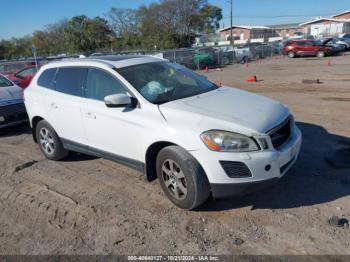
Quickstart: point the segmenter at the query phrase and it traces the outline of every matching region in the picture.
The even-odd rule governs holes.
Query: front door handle
[[[94,113],[88,112],[86,113],[86,117],[92,119],[96,119],[96,115],[92,114]]]

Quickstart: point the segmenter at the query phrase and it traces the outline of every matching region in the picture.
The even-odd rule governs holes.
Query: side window
[[[53,89],[53,81],[55,74],[57,70],[57,68],[52,68],[44,71],[40,76],[37,83],[41,86],[44,87],[51,89]]]
[[[33,75],[36,71],[36,68],[34,67],[26,69],[25,69],[18,73],[17,75],[21,77],[25,77],[29,75]]]
[[[0,65],[0,73],[4,73],[5,71],[5,66],[4,65]]]
[[[86,71],[86,69],[78,67],[62,67],[64,68],[59,68],[56,76],[55,83],[55,90],[66,94],[77,96],[81,96],[82,94],[82,81]]]
[[[114,77],[110,74],[104,71],[98,69],[90,68],[88,71],[86,84],[85,91],[85,97],[91,99],[103,101],[105,97],[109,95],[122,93],[126,93],[126,90],[122,84]]]

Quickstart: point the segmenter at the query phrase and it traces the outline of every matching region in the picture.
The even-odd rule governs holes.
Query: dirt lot
[[[272,59],[258,63],[251,63],[248,69],[241,65],[234,65],[221,71],[211,70],[207,75],[211,80],[262,94],[280,100],[291,108],[303,133],[304,143],[300,159],[285,178],[273,188],[237,199],[215,201],[211,199],[200,211],[186,212],[175,207],[166,199],[157,182],[146,183],[140,173],[106,160],[75,154],[62,162],[46,161],[32,140],[28,126],[0,130],[0,254],[226,254],[350,254],[350,229],[331,227],[328,222],[329,217],[336,215],[350,218],[350,169],[334,168],[326,162],[326,156],[331,156],[350,145],[350,56],[332,58],[332,66],[327,66],[325,60],[303,58],[291,60],[286,58]],[[245,79],[251,75],[256,75],[262,80],[257,83],[246,83]],[[323,84],[302,84],[302,79],[320,79]]]

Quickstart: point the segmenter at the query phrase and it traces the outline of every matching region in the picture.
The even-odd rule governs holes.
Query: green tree
[[[110,46],[113,36],[112,32],[109,27],[107,22],[105,19],[98,17],[91,19],[86,16],[82,15],[83,16],[77,16],[68,21],[67,25],[64,29],[64,35],[68,49],[73,52],[93,52],[97,50],[108,49]]]
[[[213,33],[218,29],[220,25],[220,21],[223,17],[222,13],[222,9],[216,6],[211,5],[207,5],[202,8],[194,18],[196,27],[198,32],[202,32],[208,34]]]

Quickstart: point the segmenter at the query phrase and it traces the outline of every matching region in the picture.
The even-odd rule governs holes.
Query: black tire
[[[295,52],[291,51],[289,52],[288,52],[287,56],[290,58],[295,58],[296,56]]]
[[[316,54],[316,55],[318,58],[322,58],[326,56],[325,52],[323,51],[318,51]]]
[[[38,142],[39,146],[40,149],[47,159],[58,161],[64,158],[68,155],[69,151],[64,148],[62,143],[56,132],[48,122],[44,120],[41,120],[37,125],[35,130],[36,138]],[[47,149],[50,147],[46,145],[49,144],[53,144],[51,152]],[[43,135],[46,131],[48,135],[45,141],[46,142],[43,142],[45,136]],[[47,142],[47,140],[53,141],[51,143]]]
[[[201,205],[206,202],[210,194],[210,186],[206,175],[203,169],[195,158],[191,155],[185,150],[178,146],[170,146],[161,150],[158,155],[156,164],[157,166],[157,175],[161,186],[164,192],[169,199],[173,203],[177,206],[183,209],[189,210],[193,210]],[[183,173],[185,183],[181,184],[186,186],[187,192],[183,199],[178,199],[173,192],[175,190],[171,188],[171,182],[168,188],[167,184],[166,186],[165,177],[168,175],[162,170],[169,160],[173,161],[180,169],[182,175]]]
[[[248,57],[244,56],[241,61],[240,63],[242,64],[246,64],[248,61]]]
[[[199,69],[201,70],[205,69],[206,65],[205,62],[201,61],[200,61],[198,65]]]

